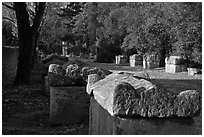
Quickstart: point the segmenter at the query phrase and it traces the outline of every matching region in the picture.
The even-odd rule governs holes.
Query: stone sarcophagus
[[[159,67],[159,60],[160,62],[159,55],[157,54],[146,54],[148,55],[144,55],[143,58],[143,68],[146,69],[151,69]]]
[[[193,75],[201,73],[201,69],[195,68],[187,68],[188,72],[188,75]]]
[[[135,74],[118,73],[114,73],[107,76],[107,77],[96,82],[96,79],[92,78],[95,82],[89,82],[89,88],[87,88],[87,92],[91,97],[90,103],[89,118],[89,134],[95,134],[99,135],[104,134],[144,134],[148,135],[159,134],[167,134],[165,135],[174,134],[197,134],[196,126],[195,122],[194,125],[191,118],[198,113],[201,107],[199,94],[194,90],[190,90],[184,91],[179,94],[172,93],[155,85],[148,80],[140,74],[139,75]],[[94,78],[94,75],[89,76]],[[192,123],[188,124],[185,123]]]
[[[142,65],[142,56],[141,55],[133,54],[135,55],[131,55],[129,58],[129,62],[131,67],[135,67],[139,65]]]
[[[90,102],[89,96],[86,92],[86,80],[89,74],[96,74],[100,76],[100,77],[104,77],[109,74],[110,74],[110,72],[106,70],[94,67],[89,66],[78,60],[74,61],[74,62],[61,65],[57,64],[51,64],[49,67],[48,73],[47,82],[45,82],[47,91],[50,95],[50,123],[53,124],[71,124],[78,123],[86,121],[88,121],[89,109],[89,100]]]
[[[115,57],[116,63],[117,64],[122,64],[127,63],[127,57],[124,55],[119,55]]]
[[[179,72],[186,71],[186,68],[185,61],[182,57],[178,56],[169,56],[171,57],[167,57],[165,60],[165,71],[169,73],[174,73]]]

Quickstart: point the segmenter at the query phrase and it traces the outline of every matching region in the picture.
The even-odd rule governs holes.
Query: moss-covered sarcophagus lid
[[[199,111],[201,106],[200,101],[200,97],[198,93],[194,90],[190,90],[184,91],[179,94],[173,93],[161,88],[147,80],[142,78],[136,77],[136,75],[121,73],[113,73],[98,81],[90,86],[87,91],[88,93],[93,95],[95,100],[106,110],[112,115],[119,116],[127,117],[131,116],[150,117],[157,117],[161,118],[168,117],[191,117]]]

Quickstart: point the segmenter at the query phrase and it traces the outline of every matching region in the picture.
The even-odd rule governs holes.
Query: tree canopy
[[[4,38],[8,40],[4,43],[11,44],[10,40],[15,41],[15,38],[20,38],[22,33],[18,33],[20,29],[27,29],[33,28],[36,30],[35,43],[31,50],[32,56],[35,49],[38,45],[49,54],[53,52],[61,53],[61,46],[62,41],[66,41],[69,51],[77,54],[81,52],[88,53],[96,54],[96,60],[100,62],[113,62],[115,55],[124,54],[128,56],[135,53],[143,55],[155,52],[159,53],[161,61],[160,62],[160,66],[164,66],[164,58],[171,55],[177,55],[185,57],[189,65],[196,63],[201,63],[202,57],[202,2],[119,2],[48,2],[42,9],[42,3],[34,2],[20,3],[25,4],[22,9],[16,8],[19,3],[3,2],[3,26]],[[27,24],[24,24],[24,28],[19,28],[19,22],[20,16],[19,12],[27,18]],[[44,15],[39,11],[43,9]]]

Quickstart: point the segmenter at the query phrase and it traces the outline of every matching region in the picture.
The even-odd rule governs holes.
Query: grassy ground
[[[14,87],[9,84],[3,85],[2,90],[2,134],[6,135],[11,134],[15,135],[20,134],[26,135],[42,134],[46,135],[51,134],[65,135],[70,134],[81,134],[83,135],[88,134],[88,121],[79,124],[71,125],[55,125],[53,126],[49,124],[49,96],[44,95],[42,91],[42,84],[40,75],[41,73],[39,72],[40,68],[33,73],[32,84],[33,85],[25,86]],[[187,72],[178,73],[174,74],[164,72],[164,68],[159,68],[157,69],[149,70],[145,70],[150,76],[152,82],[158,85],[163,87],[168,90],[178,94],[179,93],[184,90],[191,89],[195,89],[202,95],[202,74],[198,75],[192,76],[187,75]],[[80,59],[83,61],[95,66],[99,67],[113,71],[126,71],[132,73],[138,71],[142,71],[142,65],[135,68],[130,67],[129,64],[121,65],[117,65],[113,63],[97,63],[92,60],[88,59]],[[200,115],[194,118],[198,130],[198,134],[202,134],[202,115],[200,112]]]

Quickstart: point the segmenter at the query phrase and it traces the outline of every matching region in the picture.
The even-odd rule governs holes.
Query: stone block
[[[201,105],[200,104],[200,98],[197,92],[195,91],[182,92],[178,95],[161,88],[150,82],[144,79],[140,79],[131,74],[119,73],[114,73],[109,75],[105,78],[97,82],[90,86],[89,94],[93,94],[95,100],[106,110],[112,115],[119,116],[128,117],[132,116],[151,117],[167,118],[168,117],[192,117],[196,112],[200,110]]]
[[[196,135],[200,134],[200,130],[201,126],[192,119],[190,118],[167,118],[169,119],[161,118],[145,118],[139,117],[133,118],[113,116],[109,114],[107,110],[106,110],[96,101],[92,95],[90,102],[89,117],[89,135]]]
[[[129,58],[130,60],[141,61],[143,60],[141,55],[135,54],[131,55]]]
[[[151,53],[153,54],[147,54],[143,56],[143,68],[146,69],[151,69],[159,67],[159,63],[160,59],[159,60],[159,55],[155,53]]]
[[[169,64],[165,64],[165,72],[172,73],[181,72],[186,71],[186,65],[179,65]]]
[[[62,46],[62,55],[64,56],[68,56],[68,47],[66,46]]]
[[[122,64],[127,63],[127,57],[124,55],[119,55],[115,57],[116,59],[116,64]]]
[[[19,48],[17,47],[3,46],[2,49],[2,84],[6,84],[14,81],[17,71],[18,59],[19,52]]]
[[[199,134],[198,130],[202,127],[194,121],[193,117],[198,114],[201,108],[201,99],[199,94],[194,90],[189,90],[183,91],[178,94],[173,93],[161,88],[154,84],[149,81],[145,80],[144,76],[140,74],[133,74],[121,72],[115,72],[109,75],[105,78],[98,81],[98,79],[92,80],[94,81],[90,88],[87,92],[91,96],[90,100],[89,117],[89,134],[94,135],[161,135],[182,135]]]
[[[145,69],[149,69],[158,68],[159,66],[159,62],[155,62],[144,60],[143,61],[143,68]]]
[[[135,67],[139,65],[142,65],[142,56],[135,54],[133,56],[132,54],[129,58],[129,62],[131,67]]]
[[[166,57],[165,59],[165,63],[168,64],[180,65],[183,64],[181,65],[185,64],[185,61],[182,57],[178,56],[169,56],[171,57]]]
[[[129,63],[130,61],[130,65],[131,67],[135,67],[139,65],[142,65],[142,61],[130,60]]]
[[[50,120],[51,124],[71,124],[84,122],[84,120],[88,120],[89,110],[89,97],[85,90],[87,88],[83,87],[73,87],[75,86],[67,87],[56,87],[50,86]]]
[[[200,72],[202,70],[195,68],[187,68],[188,72],[188,75],[194,75]]]
[[[48,72],[49,80],[49,84],[52,86],[86,86],[87,80],[89,74],[97,74],[102,78],[103,78],[107,75],[111,74],[112,72],[109,71],[104,69],[95,67],[87,64],[79,60],[75,60],[66,63],[62,65],[54,64],[50,64]]]

